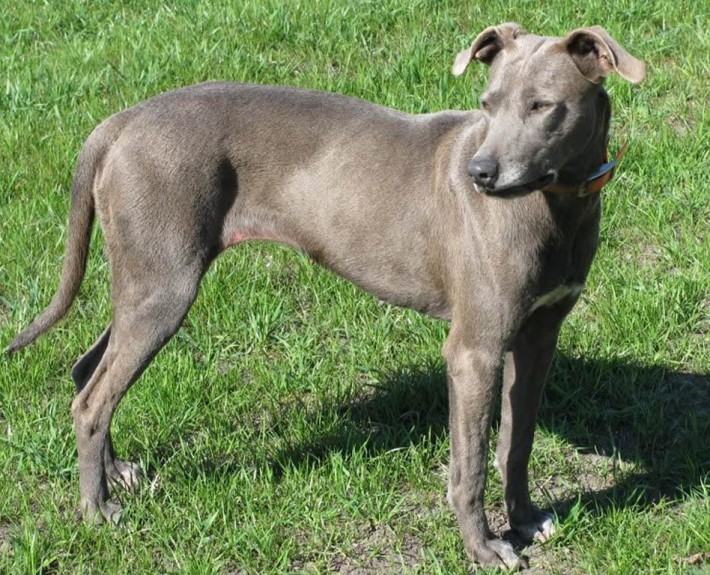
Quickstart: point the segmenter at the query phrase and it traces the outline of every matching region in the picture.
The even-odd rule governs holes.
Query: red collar
[[[580,198],[591,194],[600,192],[604,186],[612,180],[618,165],[622,159],[628,147],[628,141],[619,150],[614,160],[608,162],[608,151],[606,143],[603,153],[603,164],[588,176],[583,183],[577,186],[567,186],[560,184],[550,184],[541,191],[564,194],[573,194]]]

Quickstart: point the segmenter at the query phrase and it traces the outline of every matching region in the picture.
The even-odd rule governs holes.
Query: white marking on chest
[[[539,308],[552,306],[568,297],[575,298],[581,293],[584,287],[584,284],[575,283],[561,285],[537,298],[531,307],[529,313],[532,313]]]

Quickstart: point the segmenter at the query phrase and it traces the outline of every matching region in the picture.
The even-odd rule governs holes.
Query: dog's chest
[[[534,299],[532,305],[530,306],[529,313],[532,313],[540,308],[551,307],[561,302],[566,299],[576,299],[581,293],[585,284],[573,282],[561,285],[541,295]]]
[[[527,234],[526,240],[518,242],[521,257],[515,258],[515,269],[524,280],[523,308],[529,315],[541,308],[549,308],[564,303],[574,302],[582,292],[590,265],[595,253],[598,239],[598,204],[589,205],[587,209],[575,210],[570,207],[538,202],[528,207],[527,217],[519,220]]]

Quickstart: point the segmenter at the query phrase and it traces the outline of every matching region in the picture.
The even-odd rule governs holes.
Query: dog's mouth
[[[556,176],[555,172],[549,172],[541,177],[522,184],[517,184],[513,186],[489,188],[478,186],[479,190],[488,195],[511,197],[523,195],[533,191],[540,190],[551,184],[555,181]]]

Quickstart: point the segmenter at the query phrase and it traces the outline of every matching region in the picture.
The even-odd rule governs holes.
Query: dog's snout
[[[469,162],[467,170],[470,176],[474,179],[475,183],[483,187],[490,189],[494,187],[498,176],[499,167],[497,162],[491,158],[485,157],[477,159],[475,158]]]

